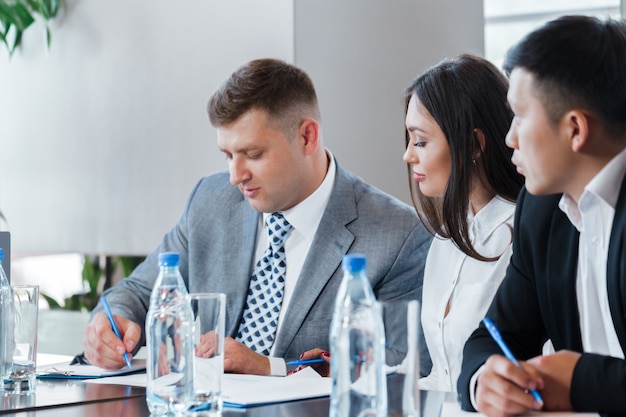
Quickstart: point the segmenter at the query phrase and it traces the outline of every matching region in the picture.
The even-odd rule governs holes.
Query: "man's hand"
[[[268,358],[255,352],[246,346],[230,337],[224,338],[224,371],[234,373],[262,375],[270,375],[270,364]]]
[[[217,354],[219,354],[218,335],[213,329],[212,331],[202,334],[199,341],[196,346],[194,352],[195,356],[205,358],[211,358]]]
[[[553,354],[535,357],[527,362],[538,370],[544,382],[544,387],[541,393],[544,401],[544,409],[551,411],[571,411],[573,408],[570,399],[570,395],[571,383],[574,369],[581,355],[580,353],[565,350],[561,350]]]
[[[537,369],[524,362],[519,361],[524,370],[520,369],[503,356],[499,355],[492,355],[487,361],[483,370],[478,378],[475,397],[479,411],[491,417],[506,417],[541,409],[541,405],[535,401],[529,390],[534,389],[543,390],[544,382]]]
[[[112,329],[109,320],[104,312],[100,312],[95,315],[90,323],[86,326],[83,341],[83,347],[85,356],[92,365],[107,369],[120,369],[126,365],[123,356],[124,352],[131,352],[137,344],[141,335],[141,327],[137,324],[121,316],[114,315],[114,319],[124,341],[118,339]]]

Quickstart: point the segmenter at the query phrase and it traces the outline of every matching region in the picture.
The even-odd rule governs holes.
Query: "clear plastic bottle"
[[[147,366],[147,384],[146,395],[148,407],[153,416],[182,414],[193,393],[193,335],[191,329],[193,315],[190,304],[186,298],[187,292],[179,270],[180,254],[173,252],[159,253],[160,272],[151,294],[150,305],[146,318],[146,344],[148,349]]]
[[[0,247],[0,388],[2,388],[4,378],[11,370],[13,365],[12,361],[14,346],[14,311],[13,296],[9,282],[2,265],[4,260],[4,251]]]
[[[329,417],[363,417],[368,416],[387,417],[387,400],[386,377],[384,369],[385,357],[385,334],[380,309],[366,275],[366,259],[364,255],[353,254],[344,256],[343,261],[344,276],[337,295],[334,313],[331,325],[330,336],[332,388]]]

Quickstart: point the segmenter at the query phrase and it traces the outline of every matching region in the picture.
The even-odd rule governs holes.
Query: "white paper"
[[[332,379],[322,377],[309,366],[302,370],[287,377],[224,374],[222,390],[222,397],[226,406],[248,406],[297,400],[302,399],[322,397],[330,395],[332,388]]]
[[[329,396],[332,389],[332,382],[330,378],[321,377],[317,372],[309,367],[286,377],[231,374],[224,374],[222,385],[222,396],[225,406],[236,407],[241,407],[319,397]],[[116,384],[146,387],[147,379],[145,374],[129,375],[90,380],[86,382],[100,384]]]
[[[58,377],[79,378],[83,377],[88,378],[98,378],[137,372],[145,369],[146,365],[145,360],[141,359],[132,359],[131,368],[125,367],[115,370],[109,370],[90,365],[84,365],[78,364],[70,365],[67,361],[56,363],[52,363],[42,364],[37,366],[37,375],[41,377]]]

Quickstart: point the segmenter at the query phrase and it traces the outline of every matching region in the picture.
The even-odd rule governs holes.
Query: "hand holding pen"
[[[103,305],[113,331],[118,339],[123,340],[118,329],[113,316],[112,312],[105,296],[103,295],[101,299]],[[126,364],[128,368],[131,368],[131,361],[128,352],[125,351],[123,355]]]
[[[524,372],[526,371],[517,360],[503,339],[497,328],[493,322],[488,318],[484,318],[483,323],[493,339],[498,345],[504,354],[507,360]],[[538,408],[540,409],[543,405],[543,400],[539,392],[535,389],[530,389],[526,392],[530,392],[536,404],[533,408]],[[500,376],[505,377],[504,374]]]
[[[299,359],[295,361],[287,362],[287,366],[297,366],[297,368],[289,373],[290,374],[300,371],[307,366],[312,366],[321,376],[329,376],[330,372],[330,353],[321,349],[317,348],[308,351],[301,354]]]

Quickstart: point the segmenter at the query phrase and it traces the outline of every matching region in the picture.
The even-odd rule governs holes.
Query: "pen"
[[[111,311],[108,303],[104,294],[101,298],[104,308],[113,330],[118,339],[123,340],[121,336],[114,320],[113,315]],[[127,366],[131,369],[131,362],[129,357],[128,352],[124,352],[123,356]]]
[[[489,332],[491,336],[498,345],[505,355],[508,360],[520,369],[524,370],[523,369],[510,350],[502,338],[497,328],[493,322],[489,318],[485,317],[482,321]],[[530,391],[536,401],[543,405],[543,400],[537,389],[530,390]]]
[[[319,363],[323,363],[326,361],[322,358],[314,358],[316,359],[300,360],[296,360],[288,362],[287,361],[287,365],[292,366],[296,366],[314,364]]]

